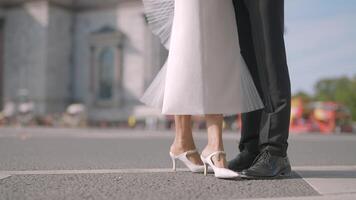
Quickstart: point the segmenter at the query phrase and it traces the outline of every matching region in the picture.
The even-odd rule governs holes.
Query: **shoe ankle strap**
[[[193,154],[199,152],[195,149],[193,150],[189,150],[185,152],[187,156],[188,155]]]
[[[207,156],[206,158],[210,158],[216,155],[222,154],[225,155],[227,154],[223,151],[216,151],[212,153]]]
[[[176,155],[171,152],[170,151],[170,155],[173,157],[176,157],[187,156],[191,154],[197,153],[199,152],[195,149],[193,150],[189,150],[182,153],[178,155]]]

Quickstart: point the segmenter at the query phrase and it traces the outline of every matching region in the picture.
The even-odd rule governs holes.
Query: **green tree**
[[[356,76],[353,78],[343,77],[331,79],[323,79],[318,82],[315,86],[315,95],[314,99],[316,100],[323,101],[333,101],[341,103],[348,107],[351,111],[353,120],[356,120]]]

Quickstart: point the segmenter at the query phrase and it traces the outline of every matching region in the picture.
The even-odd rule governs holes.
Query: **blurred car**
[[[350,133],[353,132],[351,113],[349,109],[343,105],[335,102],[305,102],[299,98],[294,98],[292,101],[291,115],[291,119],[290,128],[291,132],[297,133],[320,132],[325,134],[346,132]]]

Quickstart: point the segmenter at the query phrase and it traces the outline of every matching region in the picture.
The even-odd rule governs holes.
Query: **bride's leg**
[[[192,126],[191,115],[176,115],[175,118],[175,138],[173,143],[171,146],[170,150],[173,154],[178,155],[189,150],[197,149],[196,148],[192,134]],[[190,154],[187,156],[189,160],[196,164],[202,165],[203,164],[198,153],[193,153],[195,154]]]
[[[216,151],[224,151],[224,149],[222,137],[223,115],[219,114],[208,114],[210,115],[205,115],[207,125],[208,139],[208,143],[202,153],[204,157]],[[214,156],[213,159],[214,164],[218,167],[222,167],[226,168],[226,159],[225,155],[221,154],[217,155],[219,156]]]

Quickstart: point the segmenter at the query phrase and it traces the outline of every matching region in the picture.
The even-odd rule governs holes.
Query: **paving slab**
[[[354,193],[350,193],[352,194],[339,194],[335,195],[319,196],[300,197],[291,197],[273,198],[255,198],[251,199],[251,198],[245,200],[282,200],[355,200],[356,198],[356,194]]]
[[[338,194],[356,193],[356,166],[331,166],[327,167],[318,167],[320,168],[312,167],[310,168],[306,167],[302,168],[302,167],[297,170],[297,173],[303,177],[305,181],[311,185],[318,192],[323,195]]]

